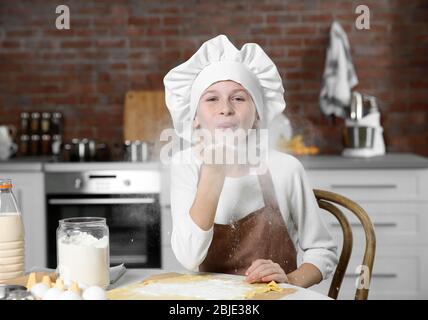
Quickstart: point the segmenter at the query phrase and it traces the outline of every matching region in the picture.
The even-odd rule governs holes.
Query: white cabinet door
[[[172,220],[171,213],[170,204],[163,204],[161,207],[161,224],[162,246],[162,269],[170,271],[187,271],[179,262],[176,258],[172,250],[171,245]]]
[[[44,175],[42,172],[28,172],[24,173],[6,172],[0,172],[0,178],[11,179],[13,184],[13,192],[16,198],[23,217],[25,236],[25,266],[27,271],[35,266],[40,267],[46,267],[46,261],[45,251],[46,241],[46,225]]]

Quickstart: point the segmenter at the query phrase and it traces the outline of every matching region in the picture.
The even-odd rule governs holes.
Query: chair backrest
[[[363,208],[353,201],[339,194],[323,190],[314,189],[315,196],[318,202],[319,207],[331,213],[336,217],[340,224],[343,232],[343,246],[339,261],[334,274],[329,291],[328,296],[336,300],[349,262],[352,251],[353,241],[352,229],[346,217],[340,209],[335,204],[337,204],[347,209],[354,214],[359,220],[363,227],[365,235],[366,243],[362,266],[366,266],[368,273],[366,280],[370,284],[374,261],[376,245],[376,239],[373,225],[368,215]],[[357,287],[355,295],[355,300],[366,300],[368,297],[369,289],[364,286],[361,288]]]

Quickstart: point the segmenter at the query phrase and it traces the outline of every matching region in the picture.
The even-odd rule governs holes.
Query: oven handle
[[[85,199],[49,199],[48,203],[51,205],[95,205],[116,204],[148,204],[156,202],[154,198],[107,198],[103,199],[95,198],[89,198]]]

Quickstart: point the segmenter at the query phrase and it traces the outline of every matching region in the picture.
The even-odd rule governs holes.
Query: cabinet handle
[[[396,278],[399,276],[395,273],[373,273],[372,276],[372,278]],[[345,274],[345,277],[348,278],[355,278],[360,276],[360,274],[356,273],[353,273],[349,274]]]
[[[393,222],[380,222],[378,223],[373,223],[373,226],[376,227],[397,227],[397,223]],[[350,226],[353,227],[362,227],[362,224],[360,223],[354,222],[356,223],[350,223]],[[338,223],[331,223],[330,226],[333,227],[340,227],[342,226]]]
[[[156,202],[154,198],[106,198],[104,199],[51,199],[47,202],[51,205],[98,205],[119,204],[147,204]]]
[[[360,184],[356,185],[340,184],[332,184],[331,187],[333,189],[396,189],[397,187],[396,185],[392,184]]]

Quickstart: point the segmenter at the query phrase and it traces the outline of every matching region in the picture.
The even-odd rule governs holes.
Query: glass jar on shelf
[[[22,112],[20,115],[21,124],[20,125],[20,131],[22,135],[28,135],[31,133],[30,130],[30,114],[27,112]]]
[[[43,112],[42,114],[41,125],[41,130],[42,134],[49,134],[51,130],[51,113],[47,112]]]
[[[26,134],[22,134],[20,137],[19,152],[19,153],[21,156],[25,156],[29,155],[30,149],[29,151],[30,143],[30,136]]]
[[[32,134],[30,140],[31,138],[30,145],[30,155],[35,156],[39,155],[40,153],[40,136],[36,134]]]
[[[48,134],[44,134],[43,136],[42,134],[41,151],[42,155],[46,155],[45,156],[51,155],[51,136]]]
[[[39,134],[40,130],[40,113],[38,112],[32,112],[31,115],[31,124],[30,129],[31,127],[31,133],[34,134]]]

